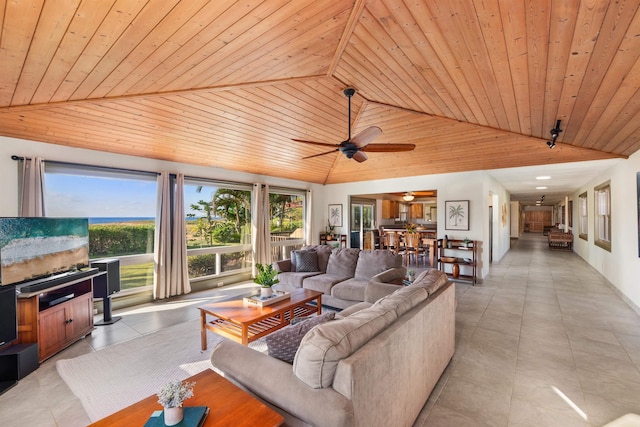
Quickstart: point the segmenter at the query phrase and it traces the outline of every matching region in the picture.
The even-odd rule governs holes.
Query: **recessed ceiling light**
[[[535,188],[539,190],[547,189],[547,187],[545,186],[539,186]]]
[[[535,178],[538,180],[546,180],[552,178],[549,176],[539,176]]]

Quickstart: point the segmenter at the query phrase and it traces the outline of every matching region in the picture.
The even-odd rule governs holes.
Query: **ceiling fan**
[[[415,144],[371,144],[370,142],[382,134],[382,130],[376,126],[371,126],[365,129],[351,139],[351,98],[357,91],[352,88],[346,88],[343,92],[349,101],[348,118],[348,139],[338,144],[334,144],[296,139],[293,141],[334,148],[330,151],[302,158],[306,159],[330,154],[336,151],[341,151],[347,158],[356,160],[358,162],[364,162],[368,158],[364,152],[393,152],[410,151],[415,148]]]

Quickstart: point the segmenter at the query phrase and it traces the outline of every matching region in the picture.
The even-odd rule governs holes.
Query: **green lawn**
[[[154,284],[153,283],[154,262],[147,263],[125,266],[121,266],[120,270],[121,280],[121,289],[130,289]]]

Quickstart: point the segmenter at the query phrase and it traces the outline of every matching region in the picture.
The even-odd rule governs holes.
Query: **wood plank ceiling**
[[[338,183],[384,178],[625,157],[640,149],[640,1],[516,0],[413,0],[325,0],[303,1],[269,0],[27,0],[0,1],[0,134],[11,137],[321,183]],[[338,144],[347,137],[347,101],[341,90],[349,86],[359,90],[353,98],[353,134],[375,124],[384,131],[375,143],[415,143],[414,153],[369,153],[367,162],[358,163],[336,153],[304,160],[300,158],[322,152],[324,148],[291,141],[295,138]],[[558,118],[563,130],[553,151],[545,144]]]

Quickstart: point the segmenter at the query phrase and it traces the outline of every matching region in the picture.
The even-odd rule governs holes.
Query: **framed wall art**
[[[469,200],[458,200],[456,201],[445,201],[445,209],[446,215],[445,230],[469,230]]]
[[[328,221],[330,226],[335,227],[343,227],[343,215],[342,204],[328,204]]]

